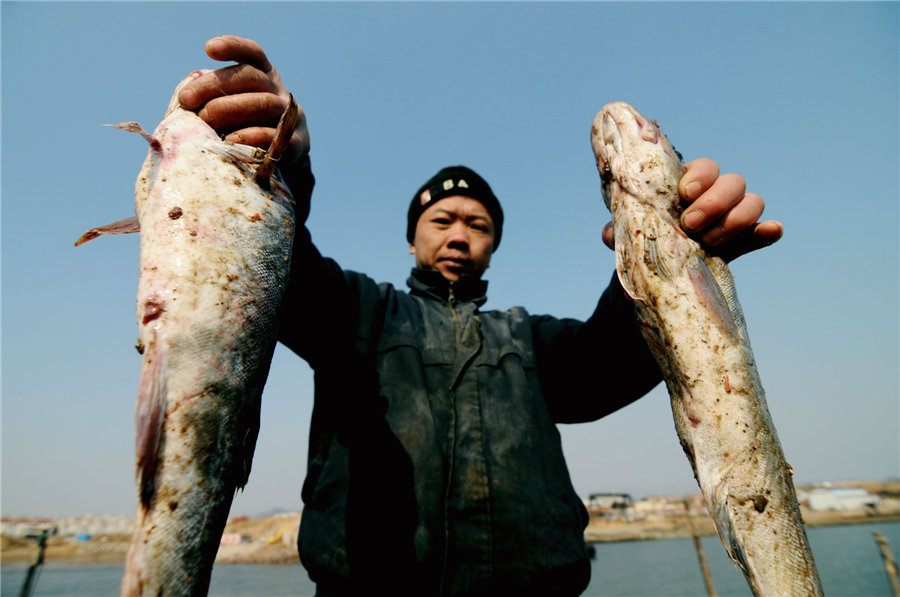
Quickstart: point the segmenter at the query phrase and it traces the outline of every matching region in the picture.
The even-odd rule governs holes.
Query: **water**
[[[244,565],[218,565],[214,567],[209,594],[215,597],[252,597],[313,596],[316,589],[301,565],[267,565],[248,564]],[[116,566],[71,567],[64,564],[45,564],[34,586],[32,597],[97,597],[118,595],[124,567]],[[28,565],[10,566],[3,565],[2,570],[2,597],[18,597],[25,574]]]
[[[691,539],[672,540],[595,544],[596,556],[593,563],[591,583],[584,596],[664,596],[707,595],[698,561],[697,552]],[[877,530],[886,537],[896,561],[900,547],[900,522],[807,528],[807,533],[826,596],[867,597],[892,596],[891,589],[880,553],[872,533]],[[710,536],[700,539],[716,591],[721,596],[752,596],[743,574],[730,562],[717,536]]]
[[[689,539],[595,544],[596,556],[592,564],[592,580],[584,596],[702,596],[706,594],[693,542]],[[826,594],[830,597],[891,597],[891,591],[880,554],[872,534],[876,530],[887,538],[895,558],[900,561],[900,522],[809,528],[808,534]],[[209,595],[216,597],[242,597],[313,596],[314,588],[301,565],[219,565],[214,568]],[[52,562],[45,565],[36,581],[33,597],[74,597],[116,595],[123,571],[121,566],[74,567]],[[716,537],[703,537],[702,543],[717,592],[723,597],[751,595],[743,576],[728,559]],[[24,578],[26,564],[2,566],[2,596],[17,596]]]

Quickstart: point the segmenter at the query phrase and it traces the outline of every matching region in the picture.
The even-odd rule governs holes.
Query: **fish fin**
[[[289,100],[289,104],[285,111],[282,115],[276,128],[276,133],[262,163],[256,171],[255,179],[257,184],[264,188],[269,188],[272,175],[285,149],[289,144],[299,116],[299,107],[291,93]]]
[[[722,543],[730,559],[744,571],[748,571],[749,562],[741,536],[736,529],[730,508],[728,490],[724,483],[719,485],[715,490],[717,496],[710,505],[713,519]]]
[[[242,438],[241,449],[242,456],[240,473],[237,480],[237,489],[243,490],[248,482],[259,429],[259,425],[251,425],[247,430]]]
[[[138,232],[140,231],[140,225],[137,216],[133,216],[104,226],[93,228],[84,233],[75,243],[75,246],[79,246],[101,235],[114,234],[124,234]]]
[[[616,255],[616,273],[621,285],[629,299],[636,301],[642,301],[642,299],[636,294],[629,278],[628,278],[625,264],[626,260],[624,253],[624,250],[617,242],[615,251]]]
[[[748,553],[743,536],[737,529],[734,509],[742,500],[736,496],[730,495],[724,483],[715,488],[716,496],[714,504],[708,503],[708,507],[722,543],[728,556],[737,567],[739,567],[748,580],[755,595],[758,594],[754,588],[755,584],[751,579],[760,578],[760,572],[758,566],[751,553]]]
[[[138,122],[123,122],[118,124],[103,124],[107,126],[130,132],[139,134],[147,140],[153,150],[161,151],[162,147],[160,141],[147,132]]]
[[[749,347],[749,338],[745,318],[737,296],[733,275],[724,260],[716,256],[708,256],[704,261],[721,291],[726,303],[743,341]]]
[[[724,332],[732,336],[743,339],[743,337],[733,316],[731,308],[713,273],[702,256],[696,254],[693,264],[689,264],[686,269],[690,279],[696,291],[699,301]]]
[[[642,301],[635,291],[628,274],[628,266],[630,262],[629,256],[629,252],[633,250],[630,232],[624,222],[614,216],[613,220],[615,241],[614,245],[616,272],[619,280],[626,294],[631,300],[638,301]],[[612,201],[613,205],[617,205],[621,198],[620,189],[616,189],[613,194]]]
[[[266,151],[256,147],[228,142],[218,142],[207,145],[210,151],[224,158],[240,164],[243,172],[249,170],[241,165],[244,164],[259,164],[258,168],[262,167],[268,156]],[[259,169],[257,169],[254,180],[260,186],[267,190],[273,191],[272,199],[293,204],[293,197],[287,186],[271,171],[268,177],[261,178],[266,182],[259,184]]]
[[[236,162],[257,164],[263,161],[265,153],[262,149],[252,146],[228,142],[218,142],[214,144],[210,144],[209,149],[222,157],[230,159]]]
[[[137,473],[140,497],[143,508],[148,510],[156,490],[155,479],[158,464],[160,443],[162,439],[167,401],[167,385],[166,381],[167,371],[165,353],[159,349],[156,342],[152,342],[145,350],[143,367],[141,373],[136,411],[136,452],[138,456]]]
[[[645,236],[645,256],[648,266],[665,281],[671,281],[672,277],[664,261],[659,254],[658,249],[658,243],[656,238]]]

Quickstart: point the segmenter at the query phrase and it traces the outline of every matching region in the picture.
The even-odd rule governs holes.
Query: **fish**
[[[822,587],[801,515],[792,476],[772,420],[748,334],[746,320],[738,300],[732,273],[723,258],[708,253],[678,225],[682,207],[677,188],[684,171],[682,158],[656,123],[625,102],[611,102],[599,110],[591,126],[591,142],[597,163],[604,200],[613,217],[616,271],[624,290],[634,302],[640,331],[660,368],[669,393],[676,431],[728,556],[741,569],[754,595],[822,595]]]
[[[268,151],[225,141],[195,113],[181,108],[177,98],[182,87],[207,71],[193,71],[177,85],[164,117],[151,135],[134,121],[113,126],[142,135],[151,145],[135,184],[135,216],[87,231],[76,242],[77,246],[101,235],[140,232],[140,272],[137,296],[138,350],[143,356],[136,406],[136,524],[127,557],[120,595],[194,595],[207,594],[212,568],[235,492],[247,484],[260,423],[261,396],[277,339],[278,323],[290,274],[295,203],[276,166],[293,132],[299,109],[292,96]]]

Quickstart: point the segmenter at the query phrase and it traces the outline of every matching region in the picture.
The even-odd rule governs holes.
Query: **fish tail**
[[[165,352],[159,349],[156,342],[152,342],[145,350],[143,367],[141,374],[136,411],[136,452],[138,456],[137,473],[141,503],[145,511],[149,510],[156,489],[155,478],[158,465],[160,444],[162,439],[167,400],[166,365]]]

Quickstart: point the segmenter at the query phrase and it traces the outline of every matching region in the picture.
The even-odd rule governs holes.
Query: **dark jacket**
[[[351,593],[360,588],[415,595],[536,594],[579,594],[590,578],[583,537],[587,514],[570,481],[555,423],[596,420],[641,396],[659,381],[659,373],[635,329],[633,309],[615,279],[587,322],[529,315],[523,308],[481,312],[487,283],[468,278],[451,285],[437,272],[414,270],[406,293],[353,272],[346,272],[317,252],[305,228],[299,228],[295,242],[293,279],[280,340],[310,363],[315,372],[315,395],[299,545],[301,559],[323,594]]]

